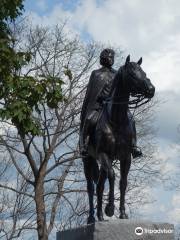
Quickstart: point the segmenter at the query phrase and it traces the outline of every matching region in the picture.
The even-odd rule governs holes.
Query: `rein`
[[[134,98],[135,96],[135,99],[126,101],[122,100],[125,98],[123,97],[119,97],[117,98],[116,96],[117,100],[118,101],[114,101],[115,98],[111,97],[110,97],[103,101],[103,102],[107,104],[111,103],[112,105],[116,104],[117,105],[127,105],[125,104],[129,105],[129,109],[136,109],[136,108],[141,106],[145,104],[151,100],[149,97],[147,100],[147,98],[140,94],[136,95],[133,95]]]
[[[103,101],[106,104],[110,104],[115,105],[113,104],[120,105],[125,105],[127,104],[129,109],[134,109],[132,115],[131,120],[133,119],[135,112],[136,109],[141,106],[145,104],[151,100],[150,98],[146,99],[143,95],[139,94],[134,95],[132,96],[137,98],[136,99],[125,101],[123,101],[124,97],[117,97],[119,98],[115,97],[120,100],[118,101],[114,101],[113,102],[114,98],[110,97]],[[109,113],[108,112],[106,107],[106,112],[108,117],[108,121],[115,127],[113,122],[110,119]]]

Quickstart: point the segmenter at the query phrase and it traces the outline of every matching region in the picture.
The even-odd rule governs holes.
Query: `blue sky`
[[[77,0],[37,0],[39,1],[33,0],[26,0],[25,3],[25,10],[28,10],[33,11],[38,13],[38,15],[43,16],[45,14],[47,14],[52,11],[52,10],[57,4],[62,6],[62,8],[65,12],[66,10],[70,11],[74,11],[79,3],[81,1]]]
[[[157,140],[159,147],[159,157],[168,161],[167,170],[171,170],[175,175],[179,162],[179,154],[176,150],[176,143],[178,136],[177,131],[177,127],[180,122],[180,113],[178,104],[180,101],[180,59],[179,55],[180,51],[180,34],[179,30],[180,22],[180,2],[177,0],[168,1],[162,0],[156,1],[132,0],[106,0],[104,1],[87,0],[25,0],[25,10],[32,18],[33,24],[50,25],[56,24],[61,20],[68,19],[68,27],[87,41],[90,39],[115,46],[120,46],[125,50],[125,54],[131,54],[133,59],[138,59],[143,55],[143,67],[156,87],[157,95],[165,102],[158,108],[155,125],[159,128],[157,135]],[[158,189],[153,189],[158,200],[153,206],[156,212],[154,213],[150,205],[148,214],[155,220],[168,220],[176,222],[180,221],[180,217],[176,214],[180,214],[180,193],[175,191],[166,192],[162,186]],[[172,213],[176,213],[173,218]]]

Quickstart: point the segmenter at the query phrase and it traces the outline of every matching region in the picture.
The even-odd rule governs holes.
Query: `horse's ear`
[[[126,59],[125,65],[127,65],[130,61],[130,55],[128,55]]]
[[[138,60],[137,64],[140,65],[142,64],[142,57]]]

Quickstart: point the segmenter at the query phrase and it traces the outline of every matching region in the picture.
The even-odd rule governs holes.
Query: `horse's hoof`
[[[107,204],[105,208],[105,213],[108,217],[112,217],[114,214],[114,208],[115,208],[114,204]]]
[[[121,213],[123,214],[120,214],[119,218],[122,219],[128,219],[128,215],[125,213]]]
[[[104,221],[104,220],[103,216],[99,216],[98,219],[98,221]]]
[[[94,216],[89,216],[87,220],[87,224],[91,224],[95,223],[95,219]]]
[[[97,214],[98,220],[99,221],[104,221],[104,218],[102,212],[101,214]]]

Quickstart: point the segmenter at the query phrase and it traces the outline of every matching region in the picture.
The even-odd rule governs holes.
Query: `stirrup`
[[[80,152],[81,156],[83,157],[87,157],[88,155],[88,151],[86,149],[82,149]]]
[[[80,152],[82,157],[86,157],[88,154],[88,150],[89,136],[85,139],[85,140],[80,149]]]
[[[140,148],[136,146],[133,146],[132,149],[132,154],[133,158],[143,157],[141,156],[143,156],[142,152]]]
[[[85,142],[80,149],[80,153],[82,157],[86,157],[88,154],[88,146]]]

